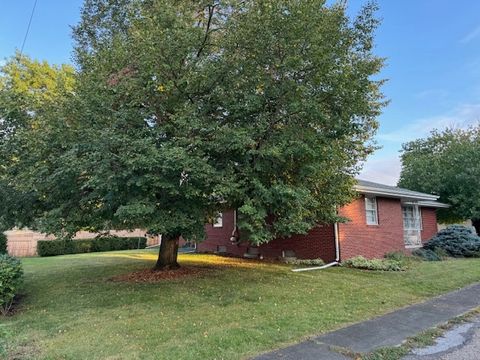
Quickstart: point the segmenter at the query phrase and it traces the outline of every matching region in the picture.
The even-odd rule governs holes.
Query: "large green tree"
[[[358,165],[374,148],[371,140],[383,102],[379,88],[383,82],[371,78],[381,70],[382,60],[373,54],[373,35],[378,23],[374,16],[376,6],[370,3],[351,21],[343,4],[328,6],[321,0],[204,1],[200,0],[87,0],[82,11],[82,20],[74,30],[78,71],[74,96],[51,116],[52,124],[59,121],[68,124],[65,136],[52,133],[52,137],[61,137],[61,141],[51,141],[61,151],[52,168],[33,171],[35,180],[18,190],[24,191],[41,181],[45,187],[58,186],[59,177],[69,194],[50,194],[52,209],[34,217],[51,231],[68,233],[83,227],[99,230],[107,228],[144,228],[163,235],[157,269],[176,268],[179,237],[200,240],[204,237],[204,223],[226,208],[238,208],[239,232],[243,238],[258,244],[283,236],[306,232],[318,223],[337,221],[336,207],[348,202],[352,196],[353,177],[358,173]]]
[[[6,62],[0,69],[0,229],[4,230],[16,226],[30,226],[36,228],[43,213],[56,208],[58,203],[47,205],[53,197],[52,192],[61,191],[65,187],[59,186],[51,187],[52,183],[43,182],[41,173],[48,169],[58,168],[55,163],[63,152],[60,143],[65,139],[67,132],[63,131],[68,124],[59,116],[59,111],[73,91],[74,85],[74,69],[69,65],[53,66],[47,63],[29,59],[28,57],[17,54]]]
[[[462,220],[471,219],[478,233],[480,234],[480,161],[480,127],[472,127],[466,130],[458,129],[448,129],[444,131],[433,131],[428,138],[416,140],[403,145],[402,156],[402,170],[399,185],[414,190],[437,194],[440,196],[440,200],[451,205],[450,209],[444,209],[439,212],[439,218],[447,222],[453,222]]]

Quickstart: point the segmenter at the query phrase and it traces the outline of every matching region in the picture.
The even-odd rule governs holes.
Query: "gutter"
[[[338,223],[334,223],[334,228],[335,250],[336,256],[335,261],[332,262],[321,266],[304,268],[292,269],[293,272],[301,272],[315,270],[319,270],[324,269],[338,265],[339,265],[340,257],[339,236],[339,234]]]
[[[418,204],[418,206],[422,207],[439,208],[449,208],[452,207],[448,204],[443,203],[436,201],[419,201]]]
[[[402,190],[398,190],[382,189],[372,187],[357,185],[353,189],[362,194],[366,194],[373,195],[389,197],[409,199],[415,200],[426,201],[434,201],[438,200],[439,196],[414,192],[403,192]]]

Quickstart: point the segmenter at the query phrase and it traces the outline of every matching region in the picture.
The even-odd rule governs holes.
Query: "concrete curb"
[[[314,337],[310,340],[278,350],[258,356],[253,360],[269,360],[278,359],[287,360],[312,359],[339,360],[350,359],[330,349],[344,348],[355,353],[367,353],[383,347],[388,347],[400,345],[406,339],[423,331],[444,323],[451,319],[464,314],[480,306],[480,282],[467,287],[433,298],[424,302],[406,307],[376,318],[355,324],[320,336]]]

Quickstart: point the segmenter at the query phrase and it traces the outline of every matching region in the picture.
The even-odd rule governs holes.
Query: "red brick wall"
[[[422,227],[421,236],[423,242],[427,241],[431,238],[438,232],[437,225],[437,221],[436,212],[434,208],[421,208],[422,223]]]
[[[282,251],[290,250],[295,252],[296,258],[307,259],[321,258],[328,263],[335,259],[335,253],[334,230],[333,225],[323,225],[313,229],[306,235],[295,235],[291,237],[283,239],[276,239],[268,243],[259,246],[259,253],[267,258],[277,258],[282,256]],[[223,213],[223,226],[220,228],[210,225],[206,225],[207,239],[197,245],[198,252],[216,252],[219,246],[225,246],[228,254],[242,256],[248,251],[249,243],[241,243],[240,245],[232,244],[230,240],[234,224],[233,219],[233,211],[228,211]]]
[[[366,225],[366,218],[364,196],[356,200],[340,209],[338,214],[351,220],[349,222],[339,224],[339,233],[340,251],[341,261],[359,255],[369,258],[381,258],[385,253],[395,251],[405,251],[403,235],[403,221],[401,203],[400,199],[394,199],[377,197],[378,219],[378,225]]]
[[[351,220],[346,223],[339,224],[339,238],[341,259],[343,260],[360,255],[370,258],[378,258],[383,257],[385,253],[395,251],[408,252],[405,248],[403,236],[403,219],[400,199],[394,199],[377,197],[379,225],[367,225],[366,220],[364,196],[339,210],[340,215]],[[260,254],[267,258],[277,258],[281,256],[283,251],[290,250],[295,252],[297,258],[307,259],[320,258],[327,262],[335,261],[335,252],[334,229],[333,225],[323,225],[313,229],[306,235],[295,235],[289,238],[281,239],[276,239],[268,243],[259,246]],[[228,211],[223,213],[223,225],[220,229],[206,224],[207,239],[198,244],[198,252],[216,252],[219,246],[225,246],[226,253],[237,256],[243,256],[250,245],[248,243],[232,244],[230,240],[234,224],[233,217],[233,211]],[[422,208],[422,240],[429,240],[437,231],[437,226],[435,209],[429,208]]]
[[[247,245],[243,244],[240,246],[231,243],[230,238],[231,237],[234,225],[233,211],[227,211],[223,213],[223,227],[214,227],[210,224],[205,225],[205,228],[207,236],[205,240],[197,244],[197,250],[200,252],[216,252],[218,246],[226,246],[226,253],[238,256],[242,256],[247,250]]]
[[[302,259],[313,259],[320,258],[328,263],[335,260],[335,246],[334,229],[333,225],[320,225],[309,231],[306,235],[295,235],[288,238],[280,239],[276,239],[266,244],[262,244],[260,247],[260,253],[265,256],[271,258],[280,257],[283,250],[289,250],[294,251],[297,258]]]

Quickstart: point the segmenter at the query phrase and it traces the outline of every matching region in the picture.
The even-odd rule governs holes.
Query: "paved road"
[[[399,345],[407,338],[426,330],[444,323],[451,319],[463,314],[480,306],[480,282],[470,286],[429,300],[425,302],[407,307],[382,316],[322,335],[314,337],[301,343],[258,356],[254,360],[343,360],[349,359],[332,349],[341,348],[357,353],[369,353],[379,348]],[[438,359],[438,357],[425,357],[411,358],[414,360],[423,360]],[[480,351],[475,357],[465,359],[480,360]],[[454,357],[447,360],[458,359]]]
[[[413,354],[406,357],[402,360],[476,360],[480,359],[480,316],[471,322],[457,326],[448,331],[441,337],[437,340],[435,345],[419,349],[414,349]]]

